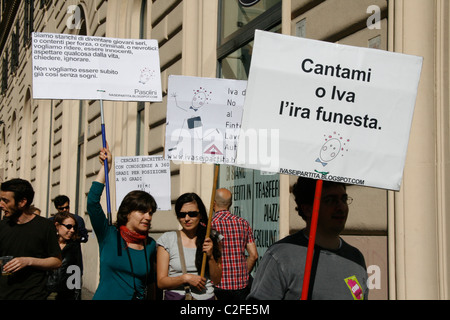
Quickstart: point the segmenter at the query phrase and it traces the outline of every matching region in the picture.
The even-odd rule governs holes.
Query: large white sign
[[[162,101],[160,68],[158,44],[156,40],[138,39],[123,39],[63,34],[41,33],[34,32],[32,38],[33,98],[38,99],[114,100],[123,101]]]
[[[169,76],[168,83],[167,114],[165,153],[166,159],[175,161],[224,164],[231,164],[235,163],[237,144],[242,116],[242,111],[246,90],[247,81],[181,76]]]
[[[417,91],[423,58],[372,49],[341,45],[265,32],[256,31],[254,46],[237,155],[237,164],[245,167],[313,178],[395,190],[400,188]],[[255,145],[266,145],[266,152],[252,151]],[[252,142],[252,132],[256,132],[260,141]],[[252,156],[259,153],[260,158]]]
[[[116,208],[118,209],[123,199],[129,191],[138,190],[146,191],[153,196],[157,204],[159,210],[171,210],[171,205],[170,166],[170,162],[166,160],[161,156],[134,156],[130,157],[115,157],[115,162],[114,166],[116,179],[115,183],[116,189]]]

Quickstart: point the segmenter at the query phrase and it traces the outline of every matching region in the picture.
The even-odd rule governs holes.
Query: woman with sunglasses
[[[173,231],[164,233],[157,241],[158,246],[157,251],[157,283],[159,288],[164,290],[164,300],[184,300],[186,293],[190,293],[195,300],[210,300],[214,299],[214,291],[213,284],[220,282],[222,274],[221,261],[221,252],[215,236],[205,239],[206,233],[206,225],[208,218],[204,204],[198,195],[194,193],[185,193],[178,198],[175,204],[175,210],[177,218],[182,228],[180,231]],[[184,257],[186,274],[183,271],[179,252],[178,237],[180,237],[182,250]],[[204,251],[206,253],[207,259],[205,277],[200,276]],[[215,233],[211,231],[211,236]]]
[[[122,201],[117,212],[117,219],[114,225],[110,226],[100,203],[101,196],[104,190],[105,174],[103,163],[107,158],[109,168],[113,159],[108,148],[101,148],[99,159],[102,165],[98,174],[89,191],[87,202],[87,208],[92,226],[99,244],[100,262],[100,282],[92,300],[141,300],[154,298],[154,276],[155,272],[154,263],[156,255],[156,241],[148,236],[153,214],[157,209],[157,205],[154,199],[149,193],[138,190],[129,192]]]
[[[82,263],[81,248],[77,232],[77,224],[75,216],[67,211],[55,214],[54,221],[58,237],[58,242],[60,246],[62,254],[62,264],[60,268],[48,272],[47,288],[50,294],[49,299],[53,298],[56,300],[81,300],[81,288],[76,286],[69,288],[68,283],[69,277],[79,276],[79,279],[72,279],[75,281],[69,281],[70,283],[77,282],[81,285],[81,271]],[[79,267],[76,271],[73,266]],[[70,266],[71,270],[67,270]]]

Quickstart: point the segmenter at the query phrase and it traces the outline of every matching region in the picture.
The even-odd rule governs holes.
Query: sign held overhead
[[[255,40],[237,154],[237,164],[244,167],[339,182],[396,190],[400,188],[423,58],[373,49],[348,46],[260,31],[256,31]],[[271,136],[271,148],[264,146],[269,152],[270,166],[260,157],[251,158],[252,153],[248,149],[254,145],[246,133],[250,130],[257,132],[267,131],[274,132]]]
[[[32,38],[33,98],[38,99],[110,100],[121,101],[162,101],[162,95],[158,44],[156,40],[140,39],[124,39],[64,34],[43,33],[33,32]]]
[[[221,164],[231,164],[235,163],[237,143],[240,129],[247,82],[240,80],[234,80],[171,75],[168,82],[167,117],[165,148],[165,158],[174,161]]]

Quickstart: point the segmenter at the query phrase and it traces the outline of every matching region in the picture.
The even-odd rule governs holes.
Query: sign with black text
[[[172,161],[206,163],[230,164],[235,163],[237,143],[241,126],[242,112],[246,91],[247,81],[172,75],[170,75],[168,83],[167,118],[165,148],[165,158]]]
[[[133,156],[129,157],[115,157],[114,163],[116,194],[116,208],[118,209],[122,201],[126,194],[133,190],[140,190],[145,191],[153,196],[157,204],[159,210],[171,210],[171,202],[170,198],[171,193],[170,180],[170,162],[166,160],[161,156]]]
[[[220,167],[219,182],[219,187],[228,189],[232,195],[232,205],[230,209],[231,213],[248,221],[252,229],[259,257],[256,265],[253,271],[256,272],[259,262],[268,248],[274,243],[279,240],[279,201],[280,187],[279,174],[268,174],[262,171],[247,169],[231,165],[223,165]]]
[[[419,57],[366,48],[354,47],[260,31],[256,31],[255,40],[237,154],[236,165],[244,167],[312,178],[387,189],[399,190],[401,182],[423,58]],[[248,134],[250,130],[262,138],[261,132],[266,132],[265,140],[272,140],[270,151],[263,152],[257,151]],[[262,153],[266,157],[255,158],[250,156]],[[272,161],[268,169],[267,158]]]
[[[42,33],[34,32],[32,38],[33,99],[42,99],[108,100],[125,101],[162,101],[162,95],[158,44],[156,40],[140,39],[123,39],[65,34]]]

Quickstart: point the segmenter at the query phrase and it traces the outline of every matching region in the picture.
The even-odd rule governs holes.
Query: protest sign
[[[232,206],[229,208],[231,213],[248,221],[252,227],[253,234],[259,258],[253,272],[257,271],[259,261],[269,247],[279,239],[279,201],[280,183],[278,174],[268,174],[262,171],[256,171],[231,165],[221,166],[219,181],[219,187],[228,189],[232,195]]]
[[[157,204],[159,210],[171,210],[171,201],[170,197],[171,193],[170,180],[170,163],[161,156],[134,156],[130,157],[115,157],[115,161],[114,165],[116,181],[116,207],[119,208],[120,204],[127,193],[133,190],[140,190],[145,191],[153,196]]]
[[[269,247],[274,243],[279,240],[279,198],[280,186],[279,175],[265,174],[264,170],[260,172],[254,171],[253,192],[253,220],[252,224],[253,232],[259,256],[262,257]]]
[[[42,99],[112,100],[121,101],[162,101],[162,95],[158,44],[156,40],[140,39],[126,39],[33,32],[32,38],[33,99]]]
[[[237,165],[245,167],[338,182],[396,190],[400,188],[417,91],[423,59],[419,57],[372,49],[348,46],[260,31],[256,31],[255,40],[237,154]],[[270,135],[271,147],[264,160],[251,157],[261,151],[251,151],[262,141],[252,142],[250,132],[255,132],[261,140],[263,130]],[[272,163],[267,164],[267,159],[272,159]]]
[[[236,155],[236,148],[242,115],[242,111],[246,90],[247,81],[181,76],[175,76],[171,75],[168,81],[167,116],[165,158],[174,161],[196,162],[201,163],[229,164],[234,163]]]

